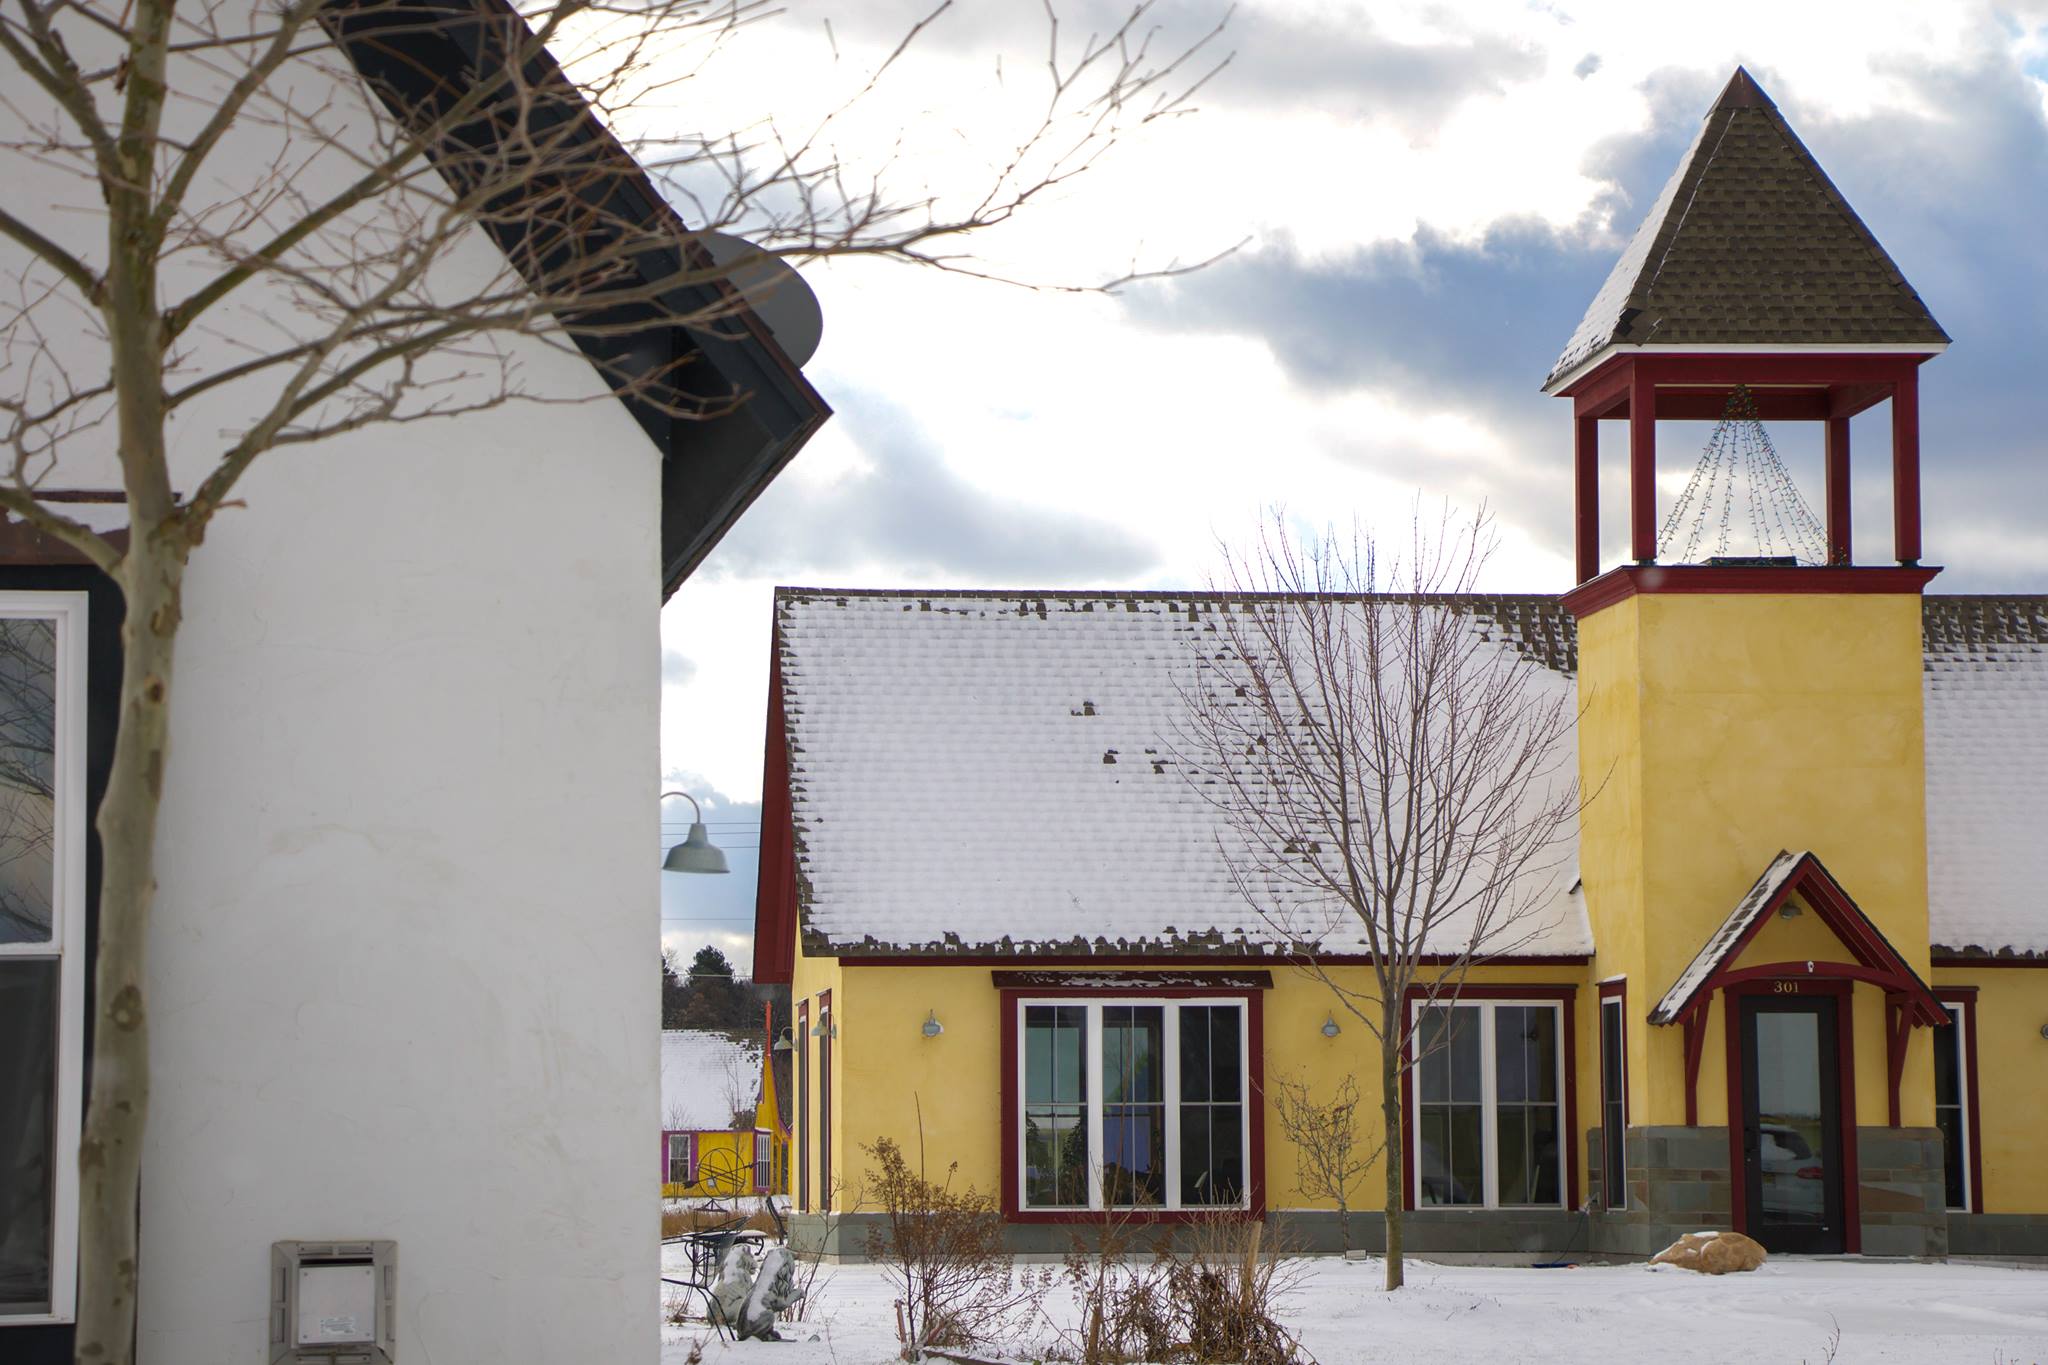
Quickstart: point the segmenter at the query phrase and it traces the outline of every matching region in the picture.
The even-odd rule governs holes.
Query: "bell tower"
[[[1921,565],[1918,372],[1949,340],[1903,275],[1750,75],[1738,68],[1568,343],[1543,387],[1574,405],[1577,587],[1563,599],[1578,620],[1581,778],[1590,799],[1581,828],[1581,871],[1597,944],[1596,979],[1627,982],[1630,1125],[1728,1133],[1735,1201],[1742,1201],[1744,1122],[1754,1148],[1758,1120],[1744,1117],[1736,1024],[1753,981],[1713,954],[1742,934],[1780,935],[1817,978],[1786,989],[1820,994],[1819,976],[1835,973],[1846,1067],[1860,1085],[1843,1118],[1850,1251],[1857,1247],[1854,1159],[1860,1127],[1932,1124],[1929,1051],[1914,1023],[1929,1022],[1921,592],[1939,570]],[[1699,563],[1659,563],[1656,489],[1658,420],[1719,420],[1738,410],[1748,419],[1825,425],[1824,535],[1813,535],[1811,559],[1712,556]],[[1889,411],[1893,562],[1857,562],[1850,518],[1850,418],[1883,404]],[[1863,929],[1822,932],[1823,915],[1781,930],[1736,925],[1783,856],[1825,869],[1836,923]],[[1599,557],[1598,423],[1628,424],[1629,558],[1604,570]],[[1766,918],[1800,914],[1797,895],[1780,886]]]

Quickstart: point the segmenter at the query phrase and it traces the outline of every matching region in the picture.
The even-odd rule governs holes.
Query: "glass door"
[[[1749,1232],[1771,1252],[1837,1253],[1845,1251],[1836,1032],[1837,1001],[1831,998],[1742,997],[1744,1191]]]

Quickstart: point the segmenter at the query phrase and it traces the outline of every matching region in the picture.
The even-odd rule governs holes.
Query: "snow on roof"
[[[2048,597],[1927,597],[1923,613],[1930,916],[1931,940],[1941,950],[2048,954],[2048,729]]]
[[[1198,642],[1214,638],[1205,619],[1230,599],[1186,593],[863,592],[784,589],[777,596],[777,623],[805,942],[844,955],[947,951],[1245,953],[1279,938],[1240,893],[1218,839],[1230,837],[1223,815],[1186,780],[1170,752]],[[1571,622],[1553,597],[1471,597],[1445,602],[1487,640],[1533,663],[1526,685],[1569,695],[1575,663]],[[1567,848],[1561,865],[1545,870],[1535,927],[1502,950],[1515,956],[1589,953],[1592,938]],[[1327,953],[1363,951],[1357,931],[1332,907],[1320,907]]]
[[[661,1120],[664,1131],[724,1131],[732,1129],[734,1112],[752,1107],[761,1096],[761,1041],[737,1039],[725,1034],[699,1030],[664,1030],[662,1036],[661,1071]]]
[[[1200,594],[893,593],[784,590],[777,606],[806,933],[835,952],[1013,946],[1018,950],[1111,951],[1123,945],[1226,953],[1258,946],[1266,929],[1233,886],[1215,845],[1221,818],[1189,789],[1162,752],[1178,701],[1174,685],[1201,614],[1220,600]],[[2048,720],[2048,597],[1940,596],[1923,602],[1930,938],[1941,951],[2048,954]],[[1564,684],[1576,665],[1573,622],[1551,597],[1469,598],[1473,618]],[[1524,952],[1587,952],[1591,934],[1575,895],[1562,899],[1558,928]]]

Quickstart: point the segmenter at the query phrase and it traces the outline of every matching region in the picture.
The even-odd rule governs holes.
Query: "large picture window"
[[[1485,1001],[1443,1006],[1417,1004],[1412,1035],[1414,1074],[1411,1142],[1415,1143],[1415,1200],[1418,1206],[1558,1206],[1564,1202],[1565,1166],[1563,1007],[1554,1001]]]
[[[84,657],[86,610],[83,593],[0,593],[0,1322],[71,1322],[75,1301],[77,1199],[76,1156],[82,1095],[84,935]]]
[[[1019,1208],[1027,1210],[1247,1208],[1249,1066],[1245,1003],[1238,1000],[1098,1000],[1020,1001],[1018,1008]]]

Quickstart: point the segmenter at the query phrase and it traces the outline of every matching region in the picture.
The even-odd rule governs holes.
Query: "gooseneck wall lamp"
[[[701,809],[693,797],[682,791],[667,791],[659,798],[664,800],[672,796],[680,796],[691,802],[694,818],[684,840],[668,849],[663,864],[664,871],[693,873],[724,874],[729,872],[725,853],[710,842],[701,817]]]

